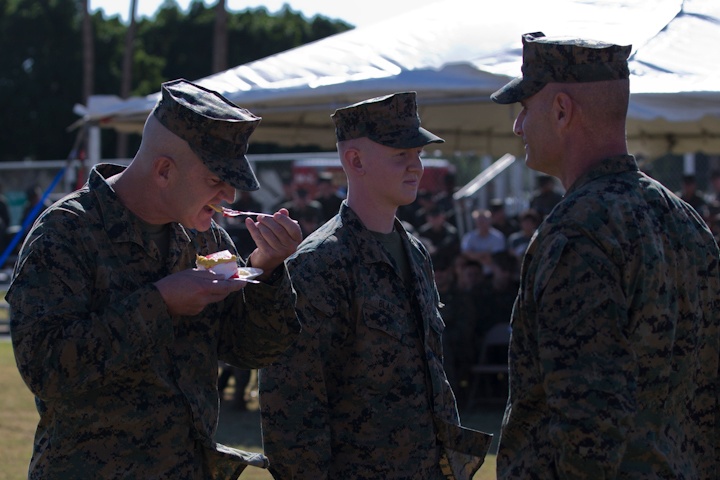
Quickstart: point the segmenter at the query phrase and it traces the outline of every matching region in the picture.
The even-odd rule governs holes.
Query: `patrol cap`
[[[548,83],[566,83],[589,82],[625,79],[629,78],[629,71],[627,59],[631,51],[632,46],[621,46],[594,40],[560,37],[547,37],[541,32],[522,35],[523,51],[522,76],[514,79],[490,96],[495,103],[506,104],[518,102],[537,93]]]
[[[209,170],[236,189],[250,191],[259,189],[259,184],[246,156],[249,137],[262,119],[245,109],[239,107],[218,93],[182,79],[162,83],[161,98],[153,110],[153,115],[170,131],[187,142],[192,150],[200,157]]]
[[[441,143],[445,141],[420,126],[420,119],[417,112],[416,91],[393,94],[370,99],[345,107],[336,110],[331,117],[335,124],[337,141],[342,141],[366,137],[375,142],[393,148],[416,148],[432,143]]]

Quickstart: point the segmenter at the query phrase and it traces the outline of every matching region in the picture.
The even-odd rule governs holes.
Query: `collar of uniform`
[[[354,237],[358,243],[357,251],[362,253],[361,258],[364,263],[369,264],[379,262],[391,263],[380,243],[365,226],[357,214],[344,201],[340,210],[340,216],[344,225],[353,232]]]
[[[343,202],[340,209],[340,214],[343,224],[354,231],[355,237],[358,241],[358,251],[363,252],[362,258],[365,263],[383,262],[392,264],[385,250],[378,239],[376,239],[372,232],[366,228],[356,213],[348,206],[346,202]],[[399,233],[407,249],[408,242],[413,248],[408,249],[412,255],[422,250],[415,239],[410,236],[400,221],[396,217],[394,226]]]
[[[574,191],[580,188],[584,185],[596,179],[607,175],[611,175],[639,170],[635,157],[632,155],[616,155],[618,156],[607,157],[593,167],[574,182],[565,194],[566,197]]]

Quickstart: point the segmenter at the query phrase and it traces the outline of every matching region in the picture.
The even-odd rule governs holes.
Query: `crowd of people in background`
[[[691,205],[703,218],[711,230],[716,240],[720,240],[720,170],[715,169],[710,171],[709,178],[709,192],[703,192],[697,188],[697,180],[695,175],[689,174],[683,175],[681,185],[681,189],[675,194]]]

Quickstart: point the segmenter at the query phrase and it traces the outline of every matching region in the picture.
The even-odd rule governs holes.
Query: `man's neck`
[[[156,215],[157,205],[157,201],[151,198],[150,194],[153,190],[148,186],[142,186],[142,179],[133,177],[132,172],[126,170],[121,173],[108,179],[108,183],[112,186],[116,193],[122,204],[135,215],[146,223],[156,225],[168,223]]]
[[[388,207],[383,208],[376,204],[371,202],[359,201],[349,195],[347,201],[349,207],[356,213],[366,228],[371,231],[382,233],[391,233],[394,227],[394,221],[397,208],[393,209]]]

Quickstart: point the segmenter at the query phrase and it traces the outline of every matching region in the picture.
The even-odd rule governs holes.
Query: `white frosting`
[[[222,275],[224,279],[230,278],[238,272],[238,265],[234,261],[230,262],[218,264],[210,268],[209,270],[217,275]]]

